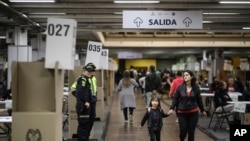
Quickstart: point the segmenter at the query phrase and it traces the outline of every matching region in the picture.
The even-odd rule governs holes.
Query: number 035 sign
[[[74,69],[75,48],[76,40],[76,31],[77,23],[75,20],[71,19],[62,19],[48,18],[47,27],[46,45],[45,66],[47,68],[54,68],[55,66],[55,62],[59,61],[59,69],[68,69],[70,70]]]
[[[100,68],[99,62],[100,64],[100,59],[102,51],[102,43],[98,42],[89,41],[88,44],[87,49],[87,53],[85,62],[85,66],[86,64],[91,62],[92,63],[96,66],[97,69],[101,69]]]

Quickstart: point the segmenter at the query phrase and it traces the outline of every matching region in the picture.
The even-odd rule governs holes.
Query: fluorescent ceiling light
[[[65,15],[67,13],[28,13],[31,15]]]
[[[8,0],[11,2],[18,2],[16,3],[20,2],[19,3],[23,2],[27,2],[28,4],[28,2],[33,3],[55,3],[55,0]]]
[[[246,30],[250,30],[250,27],[243,27],[242,29]]]
[[[215,23],[212,21],[202,21],[202,23]]]
[[[250,1],[239,1],[235,0],[237,1],[221,1],[218,3],[223,4],[250,4]]]
[[[115,0],[114,3],[160,3],[160,1],[158,0]]]
[[[241,13],[202,13],[205,15],[239,15]]]
[[[6,36],[0,36],[0,39],[6,39]]]

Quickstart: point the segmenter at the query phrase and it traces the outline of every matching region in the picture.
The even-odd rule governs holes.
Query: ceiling
[[[111,57],[117,57],[117,53],[121,51],[130,51],[143,53],[143,58],[173,58],[189,54],[201,56],[204,48],[212,53],[216,47],[227,55],[233,55],[248,56],[250,44],[250,30],[243,30],[242,27],[250,27],[250,4],[220,4],[218,0],[162,0],[157,4],[117,4],[110,0],[57,0],[56,3],[11,3],[7,0],[0,0],[0,36],[6,34],[6,29],[16,26],[20,26],[29,29],[29,36],[34,37],[36,34],[45,32],[48,17],[63,18],[68,18],[77,20],[77,37],[76,48],[79,53],[85,53],[88,41],[94,41],[103,42],[104,48],[108,48]],[[182,11],[197,10],[203,12],[203,29],[188,30],[172,29],[123,29],[122,10],[165,11]]]

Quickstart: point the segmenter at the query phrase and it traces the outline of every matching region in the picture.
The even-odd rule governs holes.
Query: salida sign
[[[200,11],[187,11],[183,12],[177,11],[123,11],[123,28],[146,28],[157,29],[155,28],[162,29],[202,29],[202,12]]]

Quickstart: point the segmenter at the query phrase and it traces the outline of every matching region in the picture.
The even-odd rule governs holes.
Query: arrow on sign
[[[188,17],[186,17],[183,21],[184,25],[185,23],[187,28],[188,27],[190,26],[188,25],[192,23],[192,20]]]
[[[134,23],[138,26],[136,27],[140,27],[140,24],[144,23],[143,22],[141,18],[137,17],[134,21]]]

